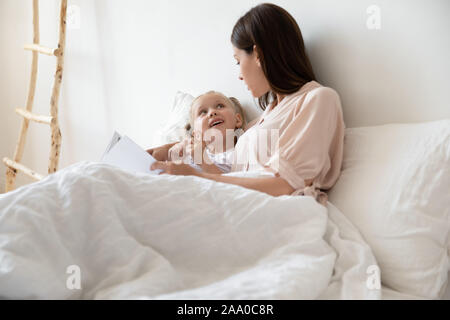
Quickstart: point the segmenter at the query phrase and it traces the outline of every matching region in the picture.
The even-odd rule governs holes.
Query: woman
[[[322,86],[315,81],[315,76],[304,46],[304,42],[299,27],[294,19],[287,11],[273,4],[262,4],[253,8],[238,20],[233,29],[231,37],[235,59],[240,67],[239,79],[244,81],[254,97],[258,97],[260,107],[264,110],[260,117],[249,123],[235,147],[238,160],[231,171],[262,169],[273,173],[274,177],[248,178],[198,172],[186,164],[178,164],[170,161],[170,152],[178,152],[182,146],[171,144],[148,150],[158,161],[153,164],[152,169],[163,169],[165,174],[186,175],[194,175],[221,182],[234,184],[264,192],[273,196],[288,195],[311,195],[319,202],[325,205],[328,197],[323,191],[332,187],[339,177],[343,154],[344,131],[345,127],[339,96],[333,89]],[[268,161],[261,161],[256,147],[258,143],[258,135],[261,131],[278,129],[278,148],[274,151],[268,150],[269,157]],[[256,163],[250,163],[250,159],[256,159]]]

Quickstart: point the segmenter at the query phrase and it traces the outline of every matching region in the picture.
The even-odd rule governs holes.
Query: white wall
[[[60,121],[63,138],[60,168],[81,160],[98,160],[114,129],[130,136],[144,147],[150,147],[153,143],[152,137],[163,122],[177,90],[185,91],[195,95],[212,88],[237,97],[246,105],[250,119],[259,112],[254,101],[238,78],[238,68],[235,64],[229,39],[232,27],[239,17],[260,1],[242,0],[223,1],[201,0],[188,1],[180,0],[159,1],[137,0],[69,0],[69,5],[79,6],[81,15],[80,29],[68,29],[65,67],[60,103]],[[450,35],[450,2],[446,0],[382,0],[378,1],[354,0],[334,1],[330,0],[272,1],[284,7],[297,19],[302,30],[308,51],[319,80],[322,84],[335,88],[341,95],[347,127],[374,125],[393,122],[417,122],[450,117]],[[23,44],[32,41],[31,0],[0,0],[0,158],[7,156],[12,157],[20,126],[20,117],[14,114],[14,108],[25,104],[28,87],[31,53],[22,50]],[[26,165],[46,173],[49,150],[49,128],[38,124],[31,124],[23,161]],[[41,55],[35,111],[44,114],[48,112],[55,62],[54,58]],[[41,1],[41,43],[48,46],[56,45],[59,0]],[[366,27],[367,9],[373,3],[381,8],[381,30],[370,30]],[[4,178],[3,168],[0,172],[1,192]],[[28,182],[27,178],[20,177],[19,184]]]

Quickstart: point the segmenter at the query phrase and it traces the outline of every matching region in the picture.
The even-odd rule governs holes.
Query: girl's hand
[[[199,172],[188,164],[181,163],[179,164],[174,162],[168,161],[156,161],[151,165],[150,169],[152,170],[161,169],[164,171],[159,174],[163,174],[180,175],[189,176],[193,175],[195,176],[199,176]]]
[[[163,159],[166,160],[174,161],[177,160],[182,160],[185,155],[185,150],[189,143],[189,139],[185,138],[180,142],[173,145],[168,151],[168,159]]]
[[[187,139],[186,148],[186,155],[190,156],[190,157],[194,158],[194,139],[191,137]]]
[[[194,133],[194,137],[189,138],[187,147],[186,148],[186,153],[191,156],[191,157],[194,161],[197,160],[201,160],[202,164],[204,159],[202,158],[206,147],[206,142],[204,141],[203,140],[201,135],[199,134]],[[196,157],[197,153],[199,155],[198,159]]]

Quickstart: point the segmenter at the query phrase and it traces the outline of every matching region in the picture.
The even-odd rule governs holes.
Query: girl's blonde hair
[[[242,106],[237,98],[233,97],[228,97],[223,94],[223,93],[212,90],[202,94],[196,97],[192,102],[190,108],[190,114],[189,119],[190,117],[189,123],[185,125],[186,132],[189,136],[191,134],[193,126],[194,118],[193,114],[193,110],[192,108],[196,100],[205,95],[210,94],[218,94],[224,97],[230,104],[233,108],[235,112],[236,113],[240,114],[242,118],[242,124],[241,128],[243,129],[245,127],[246,123],[246,119],[243,110]]]

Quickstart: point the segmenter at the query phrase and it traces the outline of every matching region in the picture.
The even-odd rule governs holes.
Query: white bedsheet
[[[329,203],[327,209],[308,196],[291,196],[275,197],[237,186],[194,177],[159,175],[132,174],[104,164],[83,162],[70,166],[38,182],[0,196],[0,297],[27,299],[295,299],[381,299],[381,291],[367,287],[367,268],[377,263],[370,249],[353,226],[336,207]],[[68,289],[66,280],[74,274],[66,273],[72,264],[80,268],[81,289]]]

